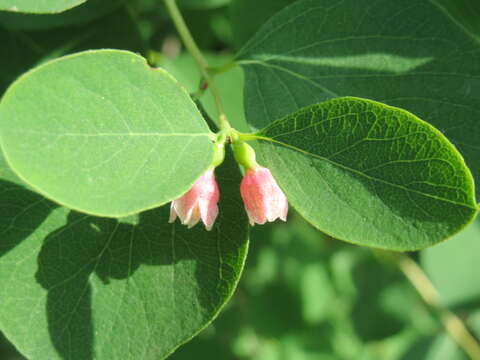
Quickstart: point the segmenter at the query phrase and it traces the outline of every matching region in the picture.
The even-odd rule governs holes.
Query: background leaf
[[[57,13],[71,8],[79,5],[83,3],[88,0],[0,0],[0,10],[5,10],[13,12],[38,13]]]
[[[30,14],[10,12],[6,11],[0,12],[0,23],[6,28],[16,30],[39,29],[51,28],[56,27],[74,24],[79,24],[88,22],[96,18],[103,16],[119,7],[126,0],[111,0],[107,2],[102,0],[90,0],[78,6],[61,13],[53,14]]]
[[[432,245],[456,233],[472,220],[476,212],[473,190],[473,180],[459,153],[438,131],[406,111],[368,100],[353,98],[339,98],[308,107],[281,119],[254,135],[260,140],[257,146],[260,164],[269,168],[285,192],[289,201],[302,216],[322,231],[340,239],[358,244],[393,250],[414,250]]]
[[[353,0],[304,0],[296,2],[271,18],[239,52],[238,59],[246,73],[245,102],[247,120],[258,129],[283,116],[305,106],[340,96],[356,96],[375,100],[406,109],[440,129],[461,152],[472,171],[475,179],[480,183],[480,150],[478,146],[480,131],[480,43],[470,36],[440,8],[427,1],[410,0],[401,2],[382,0],[367,4]],[[475,193],[480,197],[480,186]]]
[[[211,132],[189,96],[167,72],[148,68],[144,59],[132,53],[111,50],[80,53],[45,64],[17,80],[5,94],[0,105],[0,137],[7,160],[19,176],[46,196],[71,208],[97,215],[110,216],[122,216],[157,206],[176,198],[186,191],[210,164],[212,153]]]
[[[254,0],[233,0],[230,6],[230,13],[232,25],[234,46],[237,48],[241,48],[258,30],[270,17],[283,8],[297,0],[264,0],[260,1]]]
[[[2,95],[5,89],[20,75],[35,66],[52,59],[71,53],[91,49],[98,49],[109,48],[124,49],[143,54],[146,52],[145,45],[141,37],[136,23],[125,8],[120,8],[113,12],[81,26],[64,26],[57,28],[32,31],[16,30],[0,28],[0,41],[3,45],[5,51],[9,56],[0,58],[0,92]]]
[[[109,359],[158,359],[163,358],[194,335],[214,318],[233,292],[241,273],[247,250],[247,219],[240,206],[241,202],[238,190],[240,176],[237,165],[229,154],[225,164],[216,171],[222,196],[219,219],[210,233],[199,225],[190,230],[179,223],[168,224],[169,207],[167,206],[118,220],[88,216],[60,207],[24,188],[3,163],[1,167],[0,229],[2,236],[0,247],[0,286],[4,295],[0,315],[0,327],[17,348],[29,359]]]
[[[476,0],[434,0],[433,2],[444,8],[465,30],[475,37],[480,41],[480,3]]]

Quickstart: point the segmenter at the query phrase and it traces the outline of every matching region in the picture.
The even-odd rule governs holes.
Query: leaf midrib
[[[414,190],[398,184],[392,183],[386,180],[370,176],[358,170],[349,167],[343,164],[334,161],[328,158],[315,154],[309,152],[292,145],[265,136],[259,135],[252,136],[256,139],[278,144],[290,149],[315,158],[326,161],[334,165],[370,180],[378,182],[413,193],[437,200],[447,202],[455,205],[465,207],[477,211],[478,209],[474,206],[468,204],[457,202],[453,200],[433,195],[416,190]]]

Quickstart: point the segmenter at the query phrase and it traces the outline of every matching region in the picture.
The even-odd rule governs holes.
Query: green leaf
[[[406,111],[369,100],[347,97],[332,100],[300,110],[275,122],[252,137],[260,140],[257,145],[260,164],[271,169],[290,202],[302,216],[322,231],[336,238],[357,244],[393,250],[414,250],[432,245],[456,233],[472,220],[476,212],[473,190],[473,180],[460,155],[441,133]]]
[[[89,49],[99,49],[110,48],[127,49],[134,52],[140,53],[144,52],[143,42],[137,27],[132,18],[123,7],[108,15],[82,26],[71,26],[38,31],[12,31],[0,28],[0,41],[5,52],[10,55],[6,57],[0,57],[0,95],[19,76],[34,66],[52,59],[71,53]]]
[[[475,302],[480,304],[480,286],[477,273],[471,269],[477,269],[478,263],[478,255],[480,252],[480,218],[463,231],[452,238],[452,241],[448,241],[432,248],[424,250],[421,254],[422,265],[429,277],[432,281],[439,292],[442,301],[446,306],[455,307],[467,306]]]
[[[381,0],[365,4],[356,0],[305,0],[296,2],[271,18],[239,53],[238,58],[246,73],[245,102],[247,121],[258,129],[300,108],[338,96],[356,96],[375,100],[406,109],[440,129],[461,152],[473,173],[475,180],[480,183],[480,149],[478,143],[480,125],[480,43],[470,36],[440,8],[427,1],[410,0],[400,1]],[[475,191],[480,199],[480,186]]]
[[[216,172],[221,192],[220,215],[212,231],[208,233],[200,224],[190,230],[178,222],[168,225],[169,206],[167,206],[122,219],[99,218],[77,213],[61,207],[24,188],[2,161],[0,167],[0,192],[0,231],[2,235],[0,246],[0,287],[4,295],[0,312],[0,328],[14,345],[29,359],[112,360],[157,360],[163,358],[210,323],[230,297],[235,288],[241,273],[247,252],[247,220],[242,208],[238,188],[240,176],[237,166],[229,153],[225,162]]]
[[[79,5],[83,3],[88,0],[0,0],[0,10],[4,10],[14,12],[37,13],[56,13],[61,12]]]
[[[48,198],[73,209],[100,216],[125,216],[161,205],[185,193],[210,164],[213,154],[210,130],[186,91],[164,70],[150,68],[142,57],[125,51],[104,50],[83,52],[47,63],[24,75],[8,89],[0,104],[0,139],[8,163],[23,180]]]
[[[233,36],[233,40],[236,48],[239,48],[245,44],[271,16],[283,8],[297,0],[233,0],[230,6],[230,15],[232,24]]]
[[[476,0],[432,0],[437,4],[445,9],[453,18],[456,21],[468,32],[475,37],[480,41],[480,3]]]
[[[32,14],[18,13],[5,11],[0,13],[0,23],[6,28],[15,30],[40,29],[58,27],[74,24],[79,24],[88,22],[94,19],[105,15],[119,7],[125,0],[112,0],[108,1],[100,0],[89,0],[81,5],[58,14]]]
[[[9,342],[8,341],[0,331],[0,354],[2,357],[2,359],[9,360],[23,360],[20,356],[18,352],[13,345]]]

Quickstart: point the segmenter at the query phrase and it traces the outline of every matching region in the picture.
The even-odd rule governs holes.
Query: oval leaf
[[[371,99],[406,109],[441,130],[460,151],[471,170],[476,181],[480,183],[480,148],[478,144],[480,129],[480,44],[446,13],[443,9],[429,1],[408,0],[402,1],[381,0],[367,3],[356,0],[302,0],[294,3],[271,18],[255,35],[238,54],[239,62],[246,72],[245,103],[247,119],[256,129],[260,129],[272,122],[303,107],[336,97],[353,96]],[[480,198],[480,187],[476,188],[478,198]]]
[[[473,180],[460,155],[441,133],[406,111],[369,100],[347,97],[332,100],[300,110],[275,122],[254,136],[260,139],[257,147],[261,164],[270,168],[288,197],[290,203],[310,222],[322,231],[334,237],[357,244],[392,250],[415,250],[432,245],[452,235],[471,221],[476,212],[473,190]]]
[[[0,0],[0,10],[4,10],[14,12],[37,13],[58,13],[79,5],[83,3],[88,0]]]
[[[188,190],[193,183],[209,166],[213,155],[210,130],[186,91],[166,71],[151,69],[142,57],[125,51],[101,50],[80,53],[47,63],[24,75],[11,86],[0,103],[0,138],[7,161],[21,178],[48,198],[73,209],[100,216],[124,216],[157,206],[176,198]]]
[[[121,219],[99,218],[81,214],[56,205],[21,186],[5,167],[0,166],[0,192],[0,229],[2,236],[0,247],[0,287],[4,295],[0,309],[0,328],[14,345],[29,359],[114,360],[161,360],[210,323],[230,297],[239,279],[246,256],[248,223],[245,214],[239,205],[241,201],[238,189],[241,174],[230,155],[223,166],[216,171],[222,196],[219,218],[212,231],[206,232],[201,224],[189,230],[178,222],[168,225],[169,208],[164,207]]]

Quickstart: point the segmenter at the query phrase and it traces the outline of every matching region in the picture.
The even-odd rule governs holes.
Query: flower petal
[[[170,210],[169,223],[173,223],[176,219],[177,218],[177,214],[175,210],[174,203],[174,201],[171,202]]]
[[[191,210],[191,211],[188,216],[188,219],[185,220],[184,225],[188,225],[187,226],[189,229],[196,225],[200,220],[200,211],[198,205]]]
[[[218,209],[217,203],[209,201],[205,199],[200,199],[199,201],[199,205],[201,217],[202,220],[205,225],[207,231],[211,230],[216,219],[218,215],[219,210]]]

